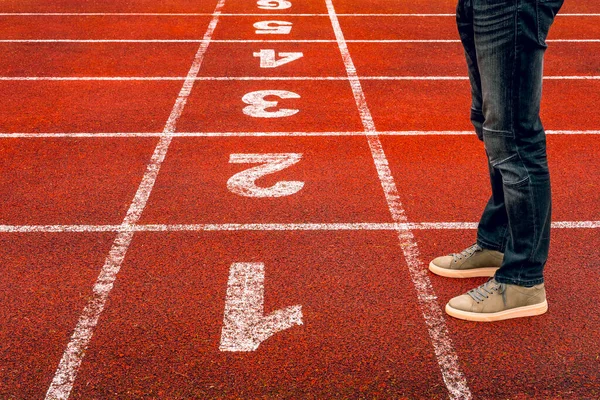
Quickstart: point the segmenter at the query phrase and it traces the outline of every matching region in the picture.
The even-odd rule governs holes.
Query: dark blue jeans
[[[504,252],[504,262],[494,278],[499,282],[524,286],[531,286],[544,282],[543,270],[548,256],[551,218],[551,196],[549,172],[547,162],[545,133],[539,116],[542,86],[543,61],[548,31],[564,0],[459,0],[457,11],[457,22],[467,61],[472,92],[471,119],[478,136],[484,143],[487,154],[492,193],[479,223],[477,241],[481,247]]]

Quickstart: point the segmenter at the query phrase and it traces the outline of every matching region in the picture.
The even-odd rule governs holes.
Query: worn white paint
[[[0,225],[0,233],[55,233],[118,232],[165,232],[232,231],[387,231],[410,230],[472,230],[477,229],[478,222],[449,222],[375,223],[355,222],[353,223],[243,223],[209,224],[138,224],[127,227],[120,225]],[[600,221],[589,220],[591,221],[556,221],[551,224],[552,229],[600,229]]]
[[[253,25],[256,29],[255,34],[290,34],[292,27],[292,23],[287,21],[277,21],[261,21],[257,22]]]
[[[264,291],[265,267],[263,263],[233,263],[230,268],[224,313],[224,317],[219,350],[226,352],[244,352],[255,351],[261,343],[277,333],[303,323],[302,306],[298,305],[292,306],[277,310],[265,316],[264,311]]]
[[[171,76],[152,76],[110,77],[106,76],[82,77],[20,76],[0,76],[0,81],[185,81],[187,77]],[[257,76],[224,76],[218,77],[198,76],[193,80],[200,81],[345,81],[349,80],[347,76],[279,76],[275,77]],[[261,50],[262,53],[257,52],[253,53],[254,57],[260,57],[260,68],[275,68],[303,57],[303,52],[282,52],[277,54],[278,59],[270,50]],[[466,76],[360,76],[359,80],[378,80],[385,81],[389,80],[410,81],[466,81],[470,78]],[[600,80],[600,75],[582,75],[580,76],[544,76],[543,80]]]
[[[192,65],[169,117],[140,184],[138,188],[100,273],[94,285],[92,294],[80,317],[46,394],[46,400],[67,399],[70,394],[80,366],[100,316],[103,311],[135,232],[130,228],[138,222],[145,207],[172,139],[171,133],[175,131],[176,124],[182,112],[192,88],[219,18],[219,13],[224,5],[224,0],[220,0],[216,7],[215,12],[193,61]]]
[[[365,131],[319,131],[315,132],[299,131],[259,132],[243,132],[172,132],[171,137],[342,137],[365,136]],[[48,132],[33,132],[29,133],[21,132],[13,133],[0,133],[0,139],[33,138],[106,138],[159,137],[164,134],[161,132],[56,132],[52,133]],[[474,135],[474,131],[377,131],[378,136],[470,136]],[[547,130],[546,135],[600,135],[600,130]]]
[[[271,197],[282,197],[292,195],[300,191],[304,186],[304,182],[296,181],[280,181],[270,187],[261,187],[256,185],[257,180],[269,174],[281,171],[299,162],[302,157],[302,153],[271,153],[267,154],[231,154],[229,162],[238,164],[255,163],[262,164],[237,173],[230,178],[227,183],[228,189],[233,193],[246,197],[266,198]]]
[[[0,43],[202,43],[201,39],[0,39]],[[324,39],[263,39],[217,39],[210,41],[213,43],[336,43],[336,40]],[[349,39],[345,43],[460,43],[459,39]],[[568,43],[600,43],[600,39],[547,39],[547,43],[557,42]]]
[[[260,58],[260,68],[276,68],[283,65],[299,59],[303,57],[303,52],[280,52],[276,54],[275,49],[262,49],[258,52],[253,53],[253,56]],[[286,78],[282,79],[286,81]]]
[[[111,13],[58,13],[42,12],[40,13],[0,13],[0,16],[134,16],[143,17],[147,16],[180,17],[215,16],[211,13],[117,13],[119,12]],[[455,18],[455,13],[339,13],[337,17],[433,17],[450,17]],[[219,16],[226,17],[244,17],[248,16],[252,17],[261,16],[288,16],[311,17],[327,17],[329,14],[317,13],[292,13],[288,14],[266,13],[223,13]],[[600,13],[559,13],[556,18],[568,17],[600,17]],[[258,0],[266,2],[274,2],[282,0]]]
[[[399,229],[397,233],[400,243],[418,299],[422,314],[428,327],[429,334],[440,369],[443,378],[451,398],[466,400],[472,398],[466,379],[460,368],[457,355],[448,332],[442,310],[437,301],[437,297],[429,279],[426,269],[420,259],[420,253],[414,235],[410,229]],[[397,223],[407,223],[408,221],[384,151],[376,130],[365,96],[331,0],[326,0],[327,9],[355,99],[375,165],[393,220]]]
[[[266,110],[277,107],[278,103],[277,101],[266,100],[266,97],[274,96],[283,99],[296,99],[300,98],[300,95],[289,91],[281,90],[261,90],[248,93],[242,97],[242,101],[249,105],[243,109],[244,114],[257,118],[278,118],[291,116],[296,114],[301,110],[295,109],[290,109],[282,108],[272,111]]]

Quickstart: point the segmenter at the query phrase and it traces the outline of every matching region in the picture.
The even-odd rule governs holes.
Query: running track
[[[452,280],[430,275],[425,268],[432,257],[461,249],[473,243],[477,218],[489,194],[483,150],[468,122],[469,88],[453,18],[454,0],[385,1],[299,0],[258,2],[254,0],[5,1],[0,4],[0,260],[0,399],[223,398],[595,399],[600,397],[599,273],[600,219],[600,2],[568,0],[551,31],[545,69],[543,119],[547,129],[554,198],[552,246],[546,274],[550,311],[541,318],[477,325],[452,319],[441,312],[448,299],[481,283],[482,279]]]

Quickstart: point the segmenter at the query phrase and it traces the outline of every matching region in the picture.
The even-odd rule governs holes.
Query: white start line
[[[106,232],[203,232],[252,231],[394,231],[417,230],[472,230],[477,229],[478,222],[427,222],[399,223],[349,222],[347,223],[229,223],[219,224],[215,223],[197,224],[137,224],[128,226],[118,225],[0,225],[0,233],[83,233]],[[600,229],[600,220],[592,220],[588,221],[556,221],[551,224],[552,229]]]
[[[39,76],[34,77],[30,76],[25,77],[15,76],[1,76],[0,81],[185,81],[187,77],[131,76],[113,77],[109,76],[85,77],[81,76],[63,77]],[[301,77],[288,76],[270,77],[245,76],[215,77],[199,76],[193,79],[196,81],[349,81],[348,77],[339,76],[323,77],[313,77],[309,76]],[[396,80],[405,81],[468,81],[468,76],[360,76],[359,80],[371,80],[392,81]],[[302,57],[301,53],[279,53],[283,58],[276,60],[273,56],[273,59],[268,61],[261,60],[260,68],[274,68]],[[580,75],[578,76],[546,76],[542,78],[545,80],[600,80],[600,76],[596,75]]]
[[[169,135],[173,137],[340,137],[365,136],[364,131],[325,131],[319,132],[287,131],[276,132],[270,131],[268,132],[174,132]],[[106,138],[159,137],[165,134],[161,132],[54,132],[33,132],[29,133],[23,132],[16,132],[12,133],[0,133],[0,139],[41,138]],[[476,134],[472,131],[378,131],[378,136],[473,136]],[[545,134],[554,136],[565,135],[600,135],[600,130],[547,130]]]
[[[185,17],[214,16],[214,14],[208,13],[96,13],[92,12],[86,13],[52,13],[49,12],[45,13],[0,13],[0,16],[96,16],[133,16],[137,17],[152,16],[175,17]],[[337,17],[455,17],[455,13],[338,13]],[[221,13],[220,17],[254,17],[261,16],[308,17],[327,17],[329,14],[315,13]],[[600,17],[600,13],[559,13],[556,17]]]
[[[0,43],[202,43],[202,39],[0,39]],[[216,39],[210,41],[213,43],[336,43],[336,40],[322,39]],[[348,39],[345,43],[460,43],[460,40],[454,39]],[[545,41],[548,43],[558,42],[563,43],[600,43],[600,39],[593,38],[589,39],[549,39]]]

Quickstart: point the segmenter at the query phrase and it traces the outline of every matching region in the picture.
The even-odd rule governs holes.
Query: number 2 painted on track
[[[281,181],[272,186],[267,188],[263,188],[256,185],[255,181],[266,175],[281,171],[299,162],[302,157],[302,153],[272,153],[268,154],[231,154],[229,163],[260,163],[261,165],[242,171],[234,175],[228,180],[227,185],[228,189],[233,193],[246,197],[255,197],[260,198],[289,196],[298,192],[303,188],[305,182],[295,181]]]
[[[262,49],[258,52],[253,53],[253,57],[260,57],[260,68],[276,68],[287,63],[297,60],[303,57],[303,52],[281,52],[277,53],[277,59],[276,54],[274,49]]]
[[[257,2],[258,8],[263,9],[267,9],[278,10],[291,8],[292,4],[290,1],[285,0],[260,0]]]

